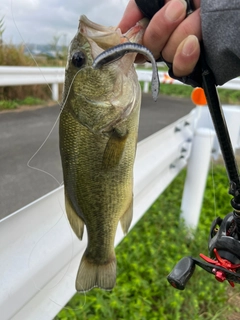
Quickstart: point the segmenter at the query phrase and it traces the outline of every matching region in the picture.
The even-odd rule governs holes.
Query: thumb
[[[134,26],[137,22],[143,18],[143,15],[137,6],[134,0],[130,0],[126,8],[122,18],[120,22],[117,27],[118,28],[120,28],[122,32],[123,33],[127,32],[130,28]]]

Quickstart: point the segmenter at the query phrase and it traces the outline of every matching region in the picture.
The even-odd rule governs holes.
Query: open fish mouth
[[[119,28],[113,27],[106,27],[93,22],[89,20],[86,16],[82,15],[80,18],[79,27],[79,31],[82,35],[88,39],[91,45],[92,53],[92,58],[94,59],[102,52],[110,48],[115,46],[126,42],[141,43],[142,38],[145,30],[148,24],[148,19],[142,19],[133,27],[124,34],[123,35]]]
[[[159,90],[159,80],[157,66],[154,58],[151,52],[146,48],[141,45],[143,34],[148,24],[148,19],[142,19],[133,27],[124,34],[123,35],[119,28],[102,26],[91,21],[85,16],[80,16],[79,31],[83,36],[87,38],[91,46],[91,53],[94,61],[93,66],[95,69],[120,59],[127,53],[139,53],[147,57],[151,61],[153,69],[152,82],[152,95],[154,100],[156,101]],[[121,69],[127,71],[128,71],[128,64],[124,63]]]
[[[112,63],[120,59],[126,54],[131,52],[138,53],[139,53],[146,56],[152,64],[152,81],[151,79],[152,95],[153,98],[155,102],[156,101],[158,96],[160,84],[158,73],[157,65],[155,60],[151,52],[145,47],[137,43],[133,43],[127,42],[128,43],[123,43],[108,49],[103,52],[96,57],[93,63],[93,68],[97,69],[101,67],[102,66]]]

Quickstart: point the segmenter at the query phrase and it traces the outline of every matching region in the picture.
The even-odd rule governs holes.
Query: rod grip
[[[144,15],[146,17],[150,20],[151,20],[155,13],[161,9],[164,6],[165,2],[164,0],[135,0],[135,4],[136,3],[138,7]]]

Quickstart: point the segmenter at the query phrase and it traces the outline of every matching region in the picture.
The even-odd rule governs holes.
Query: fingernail
[[[198,41],[197,37],[193,35],[189,35],[186,39],[184,43],[182,48],[182,52],[185,56],[189,56],[197,49],[198,45]]]
[[[181,17],[184,12],[186,12],[187,5],[185,0],[171,0],[165,12],[165,16],[169,21],[173,22],[177,20]]]

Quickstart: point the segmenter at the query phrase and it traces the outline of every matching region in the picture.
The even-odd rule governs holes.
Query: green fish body
[[[123,232],[127,233],[132,219],[133,209],[133,168],[137,141],[139,117],[141,98],[141,92],[134,66],[135,53],[128,54],[119,60],[95,70],[92,66],[93,61],[96,56],[106,49],[125,41],[126,37],[132,41],[140,43],[147,21],[140,22],[124,36],[112,27],[108,28],[90,22],[86,17],[82,15],[77,33],[70,45],[66,69],[62,108],[59,127],[60,149],[63,171],[65,194],[65,205],[68,218],[71,226],[78,238],[82,239],[85,223],[88,237],[88,244],[81,261],[76,280],[76,291],[87,291],[96,286],[109,291],[114,287],[116,279],[116,259],[114,249],[114,242],[117,226],[120,220]]]

